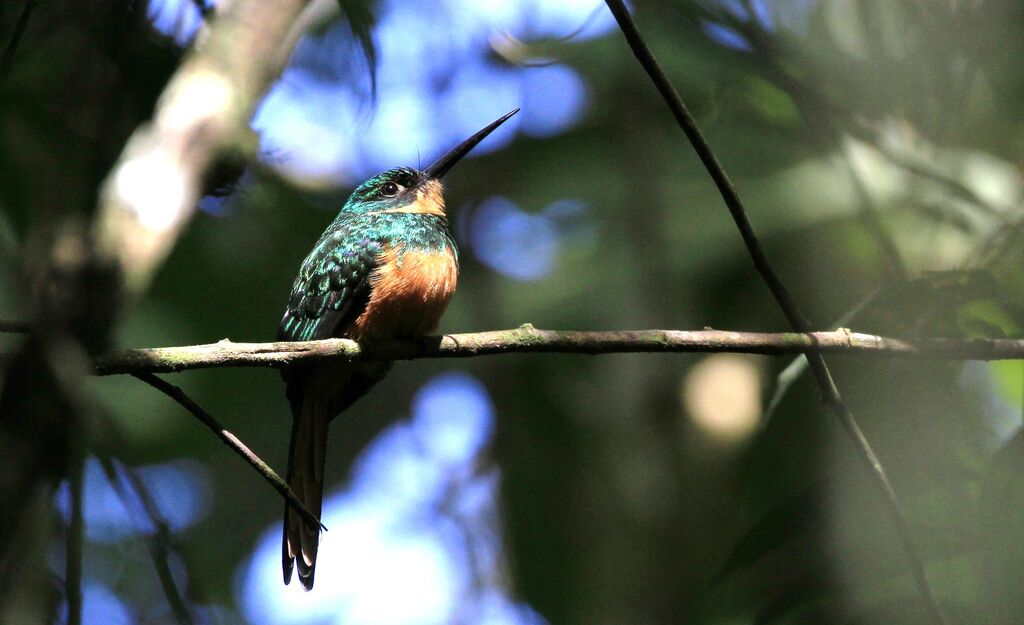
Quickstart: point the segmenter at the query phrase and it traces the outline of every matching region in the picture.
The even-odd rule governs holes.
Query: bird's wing
[[[361,236],[357,228],[342,225],[327,231],[305,260],[295,281],[287,307],[278,329],[278,339],[292,341],[317,340],[336,336],[336,332],[362,313],[368,301],[370,288],[369,276],[377,265],[383,249],[381,242],[371,237]]]

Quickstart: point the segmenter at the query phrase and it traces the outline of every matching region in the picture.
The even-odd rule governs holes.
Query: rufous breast
[[[365,310],[345,332],[345,336],[358,340],[366,338],[405,338],[426,335],[435,330],[455,291],[458,277],[458,264],[453,250],[449,248],[439,250],[393,249],[385,251],[380,263],[370,276],[370,296]]]

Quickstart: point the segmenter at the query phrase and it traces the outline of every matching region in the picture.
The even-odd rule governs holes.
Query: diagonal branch
[[[766,427],[781,403],[791,386],[801,377],[808,367],[808,361],[805,355],[801,354],[782,370],[778,375],[775,389],[763,412],[761,420],[762,427]],[[882,287],[880,286],[874,289],[866,296],[832,325],[840,330],[855,319],[866,308],[873,303],[882,291]]]
[[[120,267],[129,296],[135,298],[147,287],[152,275],[194,213],[206,171],[219,159],[254,156],[257,141],[247,124],[259,100],[281,70],[297,40],[299,16],[309,0],[235,0],[213,19],[208,35],[193,48],[164,89],[151,122],[135,130],[101,190],[99,208],[92,228],[101,258]]]
[[[192,0],[193,3],[197,10],[200,14],[202,18],[207,19],[213,15],[213,7],[204,0]]]
[[[517,353],[572,353],[593,355],[621,353],[701,353],[726,352],[771,355],[822,353],[909,359],[1006,360],[1024,358],[1024,339],[958,339],[936,338],[902,339],[859,333],[846,329],[824,332],[794,333],[764,333],[705,330],[700,331],[656,330],[589,332],[544,330],[525,324],[517,329],[427,337],[418,341],[359,343],[345,338],[302,342],[241,343],[225,340],[212,344],[188,346],[130,349],[108,353],[96,359],[93,371],[98,375],[169,373],[197,369],[232,367],[259,367],[284,368],[299,362],[334,358],[349,360],[409,360],[425,358],[458,358]]]
[[[253,452],[232,433],[225,429],[220,423],[176,386],[169,383],[150,373],[132,373],[133,376],[162,392],[184,407],[219,437],[224,443],[241,456],[262,475],[303,518],[325,530],[327,529],[319,520],[317,516],[307,509],[291,490],[287,484],[276,472]]]
[[[15,29],[8,43],[0,56],[0,86],[4,83],[12,68],[15,53],[27,27],[29,19],[39,0],[26,0],[15,26]]]
[[[181,625],[191,625],[195,622],[187,604],[178,589],[169,565],[170,541],[170,533],[167,521],[156,505],[151,494],[136,471],[131,467],[121,466],[126,479],[131,486],[139,505],[130,497],[127,489],[120,479],[121,472],[112,458],[101,456],[99,460],[109,483],[126,509],[133,517],[141,515],[135,512],[140,505],[153,530],[153,534],[147,541],[160,584],[177,622]],[[144,522],[140,519],[134,519],[139,532],[146,533]]]
[[[717,187],[737,226],[753,262],[794,330],[804,333],[810,332],[812,327],[809,321],[802,313],[770,261],[752,227],[738,193],[685,105],[651,52],[622,0],[605,0],[634,54],[649,76],[675,117]],[[824,400],[837,416],[881,490],[889,513],[905,552],[922,600],[935,623],[944,624],[946,620],[927,578],[923,563],[916,549],[910,529],[895,492],[882,466],[851,412],[844,402],[828,368],[820,352],[807,350],[807,358]]]

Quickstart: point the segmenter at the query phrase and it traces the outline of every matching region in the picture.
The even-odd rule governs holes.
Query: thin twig
[[[15,53],[27,27],[29,19],[35,7],[38,3],[38,0],[26,0],[19,17],[12,35],[0,58],[0,87],[5,82],[13,66],[13,61]]]
[[[718,189],[736,224],[756,268],[763,278],[792,327],[799,332],[809,332],[813,327],[800,310],[771,263],[753,229],[737,192],[700,130],[691,114],[655,59],[622,0],[605,0],[635,56],[646,71],[667,104],[701,160]],[[944,624],[946,620],[927,578],[923,563],[916,549],[908,522],[901,508],[895,492],[882,466],[851,412],[843,401],[829,370],[820,353],[808,350],[807,357],[824,400],[835,413],[850,437],[884,495],[886,506],[899,536],[924,604],[935,623]]]
[[[1011,222],[995,228],[991,234],[974,249],[964,266],[975,266],[985,268],[991,268],[1001,260],[1011,251],[1019,249],[1017,244],[1024,231],[1024,218],[1019,218]]]
[[[777,377],[776,387],[762,415],[761,426],[766,427],[792,385],[802,376],[808,365],[806,356],[801,354],[782,370]],[[874,288],[874,289],[851,309],[844,314],[831,325],[839,330],[853,321],[867,306],[871,305],[882,291],[882,286]]]
[[[70,520],[67,531],[65,562],[66,561],[64,586],[68,613],[66,625],[82,625],[82,554],[85,528],[83,507],[84,503],[84,456],[76,450],[71,454],[68,481],[70,497]],[[81,441],[70,441],[71,446],[77,445]]]
[[[925,162],[914,162],[911,157],[902,154],[887,145],[877,134],[872,142],[873,147],[893,164],[901,168],[908,173],[923,180],[932,182],[944,188],[954,196],[971,204],[982,211],[992,216],[999,217],[1005,220],[1007,209],[991,203],[965,184],[949,175],[933,165]]]
[[[151,553],[151,558],[154,563],[162,588],[177,621],[183,625],[189,625],[194,622],[191,612],[188,607],[178,589],[169,566],[169,553],[170,533],[167,522],[160,513],[148,490],[136,471],[130,467],[122,467],[123,471],[155,528],[156,532],[154,536],[149,542]]]
[[[192,0],[194,5],[200,14],[202,18],[206,19],[206,18],[210,17],[213,12],[212,5],[208,4],[206,0]]]
[[[86,451],[89,445],[90,421],[89,415],[93,410],[91,399],[84,394],[79,383],[87,373],[88,357],[78,344],[59,335],[52,336],[40,346],[49,378],[55,391],[62,396],[62,401],[67,407],[60,415],[67,447],[66,456],[70,511],[66,540],[64,591],[67,608],[67,625],[81,625],[83,604],[82,591],[82,568],[85,527],[84,512],[84,478]]]
[[[846,167],[851,183],[861,199],[860,206],[860,211],[865,227],[887,259],[886,267],[893,278],[903,279],[907,277],[906,265],[899,250],[882,220],[879,209],[853,159],[849,145],[844,145],[841,152],[841,158]]]
[[[162,589],[179,625],[190,625],[195,622],[189,609],[177,587],[169,566],[170,534],[166,520],[160,512],[146,486],[132,467],[122,466],[119,472],[118,467],[111,458],[101,456],[99,459],[108,481],[125,508],[131,513],[137,508],[136,501],[140,504],[154,530],[154,535],[147,540],[151,555]],[[125,475],[135,494],[135,499],[130,497],[120,478],[121,473]],[[141,534],[143,533],[141,520],[135,520]]]
[[[30,332],[30,327],[27,322],[4,320],[0,320],[0,333],[11,333],[26,334]]]
[[[179,388],[150,373],[132,373],[133,376],[167,395],[190,412],[219,437],[224,443],[241,456],[263,476],[307,522],[317,525],[322,529],[327,529],[312,512],[308,510],[279,475],[234,435],[223,427],[220,423],[188,396]]]
[[[795,333],[763,333],[716,330],[689,331],[675,330],[649,330],[593,332],[543,330],[527,324],[515,329],[428,337],[418,341],[398,341],[359,343],[345,338],[303,342],[237,343],[226,340],[206,345],[129,349],[105,354],[95,359],[94,372],[98,375],[169,373],[198,369],[232,367],[257,367],[284,368],[299,362],[332,359],[355,361],[380,360],[409,360],[425,358],[462,358],[515,353],[572,353],[593,355],[623,353],[703,353],[724,352],[772,355],[800,354],[808,352],[909,359],[1008,360],[1024,358],[1024,339],[993,339],[897,338],[858,333],[847,329],[823,332]]]

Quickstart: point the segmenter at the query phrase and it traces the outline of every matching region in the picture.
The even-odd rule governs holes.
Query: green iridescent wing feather
[[[378,265],[384,248],[396,248],[400,265],[403,249],[439,251],[449,250],[457,256],[457,250],[448,233],[446,219],[438,216],[389,211],[390,206],[377,202],[379,210],[359,214],[343,213],[329,227],[303,262],[293,286],[286,311],[279,326],[278,339],[290,341],[318,340],[332,337],[364,311],[370,292],[369,276]]]
[[[362,313],[369,296],[369,276],[377,264],[382,247],[379,241],[364,234],[357,219],[355,224],[335,223],[323,236],[303,263],[294,284],[287,308],[278,329],[278,339],[292,341],[318,340],[333,337],[339,329]]]

